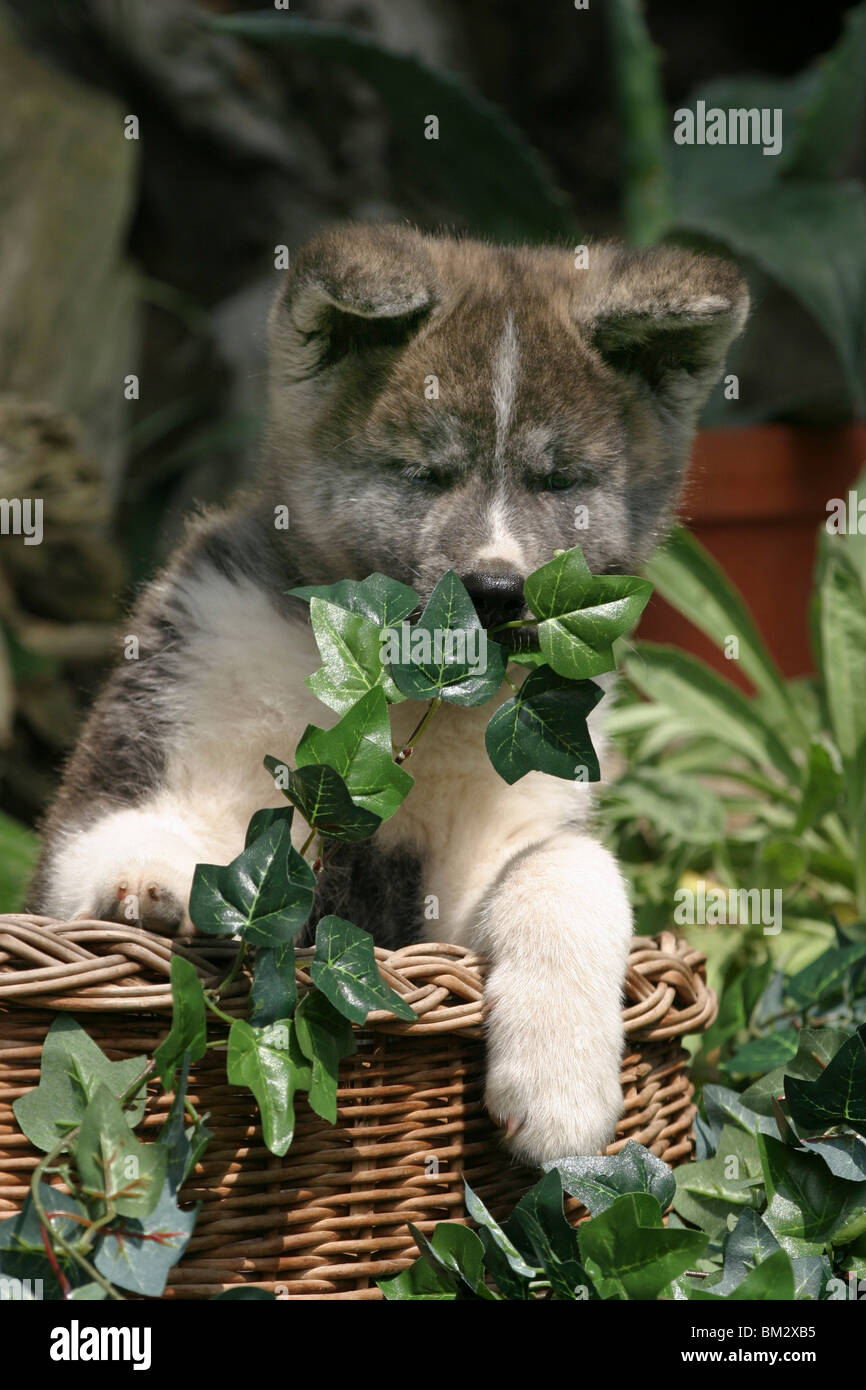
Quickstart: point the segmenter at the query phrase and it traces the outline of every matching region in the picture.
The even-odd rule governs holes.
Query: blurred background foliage
[[[587,11],[561,0],[534,9],[517,0],[299,0],[289,12],[208,0],[0,0],[0,422],[0,496],[45,496],[45,540],[40,547],[0,541],[0,908],[13,906],[34,848],[31,834],[98,681],[119,650],[124,606],[176,539],[191,506],[219,501],[252,474],[262,418],[265,314],[281,273],[274,268],[275,247],[293,248],[323,225],[344,218],[397,219],[511,240],[555,239],[567,245],[616,234],[645,245],[666,238],[733,251],[748,269],[756,300],[754,323],[729,364],[744,384],[739,401],[714,392],[705,420],[732,426],[759,420],[835,422],[863,413],[866,354],[866,137],[866,5],[823,4],[802,20],[769,3],[595,0]],[[673,111],[702,98],[712,105],[782,106],[786,141],[778,158],[757,147],[676,147]],[[439,117],[439,141],[423,138],[429,114]],[[128,115],[138,117],[140,139],[123,138]]]

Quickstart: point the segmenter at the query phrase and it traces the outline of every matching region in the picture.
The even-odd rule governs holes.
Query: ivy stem
[[[311,844],[315,838],[317,831],[316,827],[313,827],[310,831],[310,833],[300,849],[300,853],[301,857],[304,857]]]
[[[59,1249],[70,1259],[74,1260],[88,1275],[91,1280],[99,1285],[112,1300],[125,1301],[122,1296],[109,1281],[105,1279],[82,1253],[51,1227],[49,1218],[39,1190],[44,1172],[55,1163],[79,1132],[81,1126],[69,1131],[55,1148],[37,1166],[32,1175],[30,1187],[33,1204],[39,1218],[43,1241],[47,1251],[49,1242],[53,1250]],[[49,1261],[57,1272],[57,1262],[49,1256]],[[63,1280],[69,1288],[68,1281]]]
[[[214,993],[219,997],[224,990],[232,983],[239,973],[246,955],[247,943],[242,941],[238,950],[230,971],[223,981],[216,988]]]
[[[406,761],[411,755],[417,742],[425,731],[442,702],[438,697],[431,700],[425,713],[410,735],[404,747],[394,758],[394,762],[399,765]]]
[[[236,1020],[230,1015],[220,1008],[218,1006],[211,997],[212,991],[203,991],[203,995],[206,1006],[215,1014],[225,1022],[231,1026],[233,1026]]]

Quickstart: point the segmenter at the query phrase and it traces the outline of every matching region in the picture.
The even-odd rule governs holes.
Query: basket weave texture
[[[419,943],[393,951],[375,948],[382,977],[416,1009],[417,1021],[406,1024],[379,1010],[356,1033],[358,1052],[341,1063],[337,1125],[329,1126],[297,1096],[295,1140],[285,1158],[276,1158],[263,1146],[252,1096],[227,1084],[224,1053],[211,1049],[193,1070],[188,1093],[215,1136],[182,1192],[202,1204],[192,1241],[170,1276],[167,1296],[204,1299],[235,1284],[252,1282],[285,1298],[381,1298],[375,1280],[405,1268],[418,1255],[407,1222],[429,1233],[440,1220],[467,1221],[463,1196],[464,1177],[495,1214],[503,1217],[539,1175],[511,1163],[483,1106],[483,963],[472,952],[449,944]],[[73,1012],[112,1060],[152,1052],[169,1028],[171,955],[178,952],[193,962],[207,988],[226,978],[236,943],[178,944],[145,931],[93,921],[63,923],[37,916],[0,915],[0,1219],[19,1210],[27,1195],[30,1176],[41,1156],[18,1129],[11,1103],[38,1083],[42,1043],[55,1011]],[[694,1107],[682,1035],[707,1029],[717,1014],[716,997],[706,986],[703,955],[670,932],[633,940],[624,988],[626,1045],[622,1066],[624,1108],[609,1155],[633,1138],[673,1165],[692,1156]],[[241,976],[221,993],[221,1008],[233,1015],[244,1016],[250,980]],[[170,1101],[155,1090],[138,1133],[151,1138],[163,1123]],[[309,952],[298,952],[298,987],[309,987]],[[575,1222],[587,1213],[568,1197],[567,1212]]]

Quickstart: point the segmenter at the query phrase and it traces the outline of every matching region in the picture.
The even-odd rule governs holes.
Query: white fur
[[[474,565],[492,564],[511,565],[519,571],[524,569],[526,562],[524,550],[511,529],[512,520],[506,501],[501,495],[497,495],[490,504],[487,514],[488,540],[484,547],[476,553]]]
[[[498,460],[502,458],[510,427],[516,394],[519,365],[519,355],[517,333],[513,313],[509,312],[506,317],[504,329],[493,365],[493,398],[495,425],[495,455]]]
[[[491,960],[488,1099],[492,1112],[521,1125],[513,1142],[516,1152],[533,1163],[574,1152],[594,1152],[610,1137],[621,1105],[619,1062],[622,1046],[620,996],[632,919],[616,863],[583,830],[592,804],[590,787],[533,773],[508,788],[487,760],[483,736],[491,707],[473,710],[443,706],[406,766],[416,783],[399,813],[378,832],[383,847],[409,839],[421,853],[425,867],[423,891],[438,901],[438,915],[425,922],[429,937],[477,947]],[[329,724],[337,718],[310,693],[303,680],[319,663],[310,628],[288,622],[259,588],[210,574],[187,585],[183,598],[205,630],[188,648],[185,679],[175,690],[177,733],[169,753],[164,787],[139,809],[118,811],[68,841],[55,863],[53,911],[73,916],[122,881],[134,895],[155,881],[185,901],[196,862],[225,863],[242,849],[247,820],[261,806],[285,804],[261,762],[266,753],[290,759],[307,723]],[[395,743],[407,740],[420,706],[408,701],[392,710]],[[304,821],[295,817],[295,844],[305,837]],[[591,716],[597,746],[602,742],[596,714]]]

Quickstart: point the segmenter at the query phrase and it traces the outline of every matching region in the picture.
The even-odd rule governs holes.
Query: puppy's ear
[[[410,338],[438,299],[437,276],[421,235],[403,227],[354,225],[321,234],[302,248],[271,311],[269,327],[273,371],[277,380],[302,381],[349,356],[376,348],[399,346]]]
[[[579,309],[582,327],[601,356],[611,367],[644,383],[661,406],[691,428],[721,372],[726,350],[744,325],[750,304],[746,284],[733,265],[717,258],[700,256],[672,246],[639,252],[616,246],[601,246],[590,252],[591,279]]]

